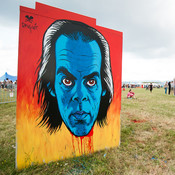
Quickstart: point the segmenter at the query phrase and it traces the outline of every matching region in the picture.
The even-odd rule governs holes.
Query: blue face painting
[[[84,42],[80,36],[78,40],[75,40],[63,35],[61,35],[57,40],[55,46],[56,63],[55,82],[55,94],[52,90],[50,93],[57,98],[58,107],[63,120],[68,129],[76,136],[84,136],[88,134],[91,130],[97,118],[98,113],[100,104],[101,98],[106,92],[102,90],[101,75],[101,52],[99,47],[96,41]]]

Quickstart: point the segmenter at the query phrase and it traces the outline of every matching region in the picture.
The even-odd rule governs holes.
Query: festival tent
[[[9,80],[16,81],[17,80],[17,76],[15,76],[9,75],[6,71],[4,75],[0,77],[0,81],[3,81],[7,79],[8,77]]]

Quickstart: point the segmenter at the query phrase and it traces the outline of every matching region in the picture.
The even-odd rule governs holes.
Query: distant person
[[[6,80],[3,81],[4,87],[4,89],[7,89],[7,84]]]
[[[168,85],[167,81],[164,86],[165,92],[166,95],[167,93]]]
[[[9,80],[9,89],[11,92],[13,88],[13,84],[12,80]]]
[[[171,90],[171,82],[169,80],[168,85],[168,93],[170,96]]]
[[[171,89],[173,92],[173,81],[171,81]]]
[[[150,91],[152,94],[153,87],[152,82],[149,86]]]
[[[127,98],[135,98],[135,93],[131,91],[133,90],[130,89],[127,95]]]

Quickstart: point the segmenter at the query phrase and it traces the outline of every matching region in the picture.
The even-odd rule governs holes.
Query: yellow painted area
[[[17,168],[20,169],[28,166],[35,162],[40,164],[44,162],[46,163],[75,156],[79,156],[83,154],[87,154],[99,150],[107,148],[114,147],[119,145],[120,137],[120,115],[119,111],[116,107],[116,102],[112,103],[108,112],[107,119],[107,125],[102,128],[100,128],[96,123],[93,129],[93,133],[92,136],[80,137],[76,137],[71,134],[64,124],[62,124],[61,129],[57,132],[51,135],[48,133],[46,128],[37,126],[38,122],[35,117],[31,116],[37,116],[39,112],[39,108],[35,107],[34,103],[29,105],[22,101],[18,107],[17,114]]]

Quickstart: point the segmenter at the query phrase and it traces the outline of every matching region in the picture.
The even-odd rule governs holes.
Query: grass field
[[[99,174],[134,175],[150,174],[151,175],[175,175],[175,96],[171,95],[165,95],[163,89],[153,89],[153,93],[151,93],[147,90],[143,89],[133,89],[136,94],[136,99],[127,99],[126,96],[128,89],[127,90],[122,92],[121,126],[121,142],[120,147],[97,152],[88,156],[83,156],[52,163],[40,165],[41,166],[34,165],[26,169],[19,171],[15,170],[15,125],[16,121],[15,117],[16,113],[16,103],[4,104],[0,104],[0,175],[9,174],[35,175],[46,174],[50,175],[63,174],[67,175],[76,174]]]

